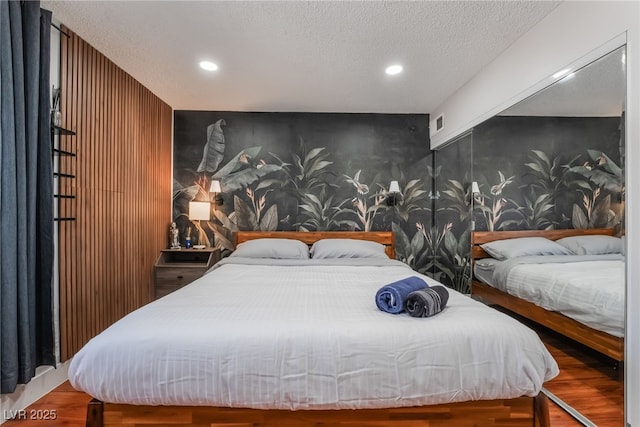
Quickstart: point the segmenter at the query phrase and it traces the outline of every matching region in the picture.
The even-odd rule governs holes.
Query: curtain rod
[[[51,21],[51,26],[58,30],[61,33],[67,37],[70,37],[70,35],[62,30],[61,28],[52,22]]]

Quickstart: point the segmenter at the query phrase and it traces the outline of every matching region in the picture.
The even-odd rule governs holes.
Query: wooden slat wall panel
[[[60,216],[73,216],[77,221],[62,221],[59,225],[61,355],[63,360],[70,358],[91,338],[120,318],[152,300],[153,264],[160,249],[166,247],[168,225],[171,219],[171,155],[172,111],[170,107],[71,31],[65,29],[72,37],[61,39],[61,106],[64,126],[76,131],[76,137],[66,137],[61,140],[62,148],[76,153],[78,157],[61,159],[63,170],[75,172],[76,178],[62,182],[64,193],[76,194],[76,199],[62,202]]]

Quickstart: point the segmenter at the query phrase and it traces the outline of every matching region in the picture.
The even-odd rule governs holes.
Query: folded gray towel
[[[445,308],[447,301],[448,303],[449,294],[445,287],[436,285],[431,287],[414,291],[407,296],[406,303],[406,310],[412,317],[429,317],[439,313]]]

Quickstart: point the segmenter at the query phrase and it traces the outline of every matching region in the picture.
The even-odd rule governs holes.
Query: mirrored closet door
[[[471,292],[471,229],[487,231],[604,228],[611,228],[616,236],[624,235],[625,94],[626,90],[625,47],[621,47],[577,71],[569,71],[550,86],[482,123],[435,152],[435,181],[434,192],[436,218],[434,229],[440,239],[443,255],[451,255],[448,262],[435,260],[434,271],[444,283],[464,292]],[[547,384],[547,389],[580,416],[597,425],[623,425],[623,364],[613,359],[526,319],[520,319],[530,324],[552,348],[562,372],[574,372],[572,379],[562,375]],[[618,330],[606,332],[620,338],[624,337],[624,262],[620,262],[620,297],[606,302],[603,311],[621,318]],[[474,181],[477,194],[471,192]]]

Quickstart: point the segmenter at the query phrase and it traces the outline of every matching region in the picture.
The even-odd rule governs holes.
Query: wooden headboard
[[[250,240],[262,238],[275,238],[296,239],[301,241],[310,246],[318,240],[331,238],[354,239],[372,241],[385,245],[385,252],[391,259],[395,259],[395,242],[393,232],[389,231],[355,232],[329,231],[307,232],[285,231],[262,232],[260,231],[239,231],[235,233],[235,245]]]
[[[480,245],[486,243],[499,240],[527,237],[543,237],[552,240],[557,240],[565,237],[589,235],[607,235],[612,236],[616,234],[613,228],[596,228],[592,229],[573,229],[551,230],[528,230],[506,231],[497,231],[493,232],[485,231],[472,231],[472,251],[471,255],[473,260],[490,257],[490,255],[484,251]]]

